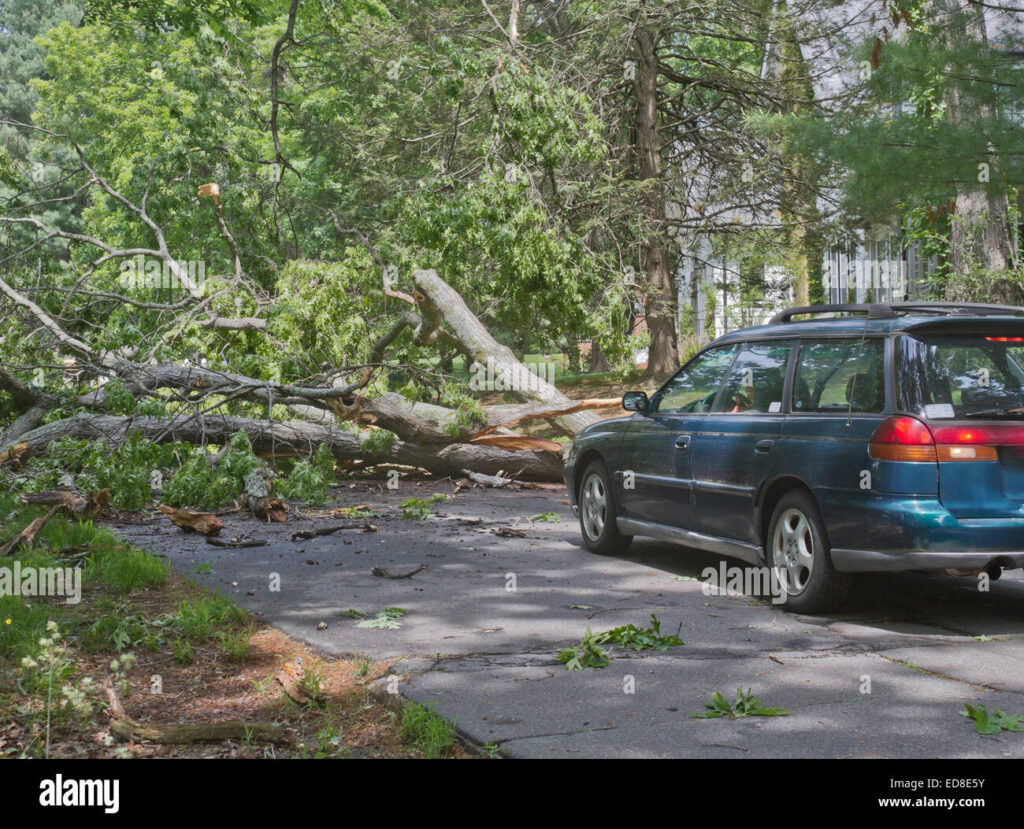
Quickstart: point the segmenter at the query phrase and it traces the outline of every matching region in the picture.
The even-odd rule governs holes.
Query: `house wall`
[[[924,257],[917,242],[906,243],[897,235],[875,240],[851,239],[827,249],[824,264],[823,275],[826,297],[830,303],[863,302],[901,302],[926,298],[926,278],[937,266],[935,259]]]

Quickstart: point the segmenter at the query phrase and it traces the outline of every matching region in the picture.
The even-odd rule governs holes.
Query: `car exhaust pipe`
[[[957,568],[945,568],[943,572],[947,575],[951,576],[976,578],[982,573],[986,573],[990,581],[998,580],[1002,574],[1003,568],[997,561],[992,561],[981,570]]]

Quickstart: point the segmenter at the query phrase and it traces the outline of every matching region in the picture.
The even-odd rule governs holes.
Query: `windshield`
[[[986,335],[957,335],[953,336],[905,335],[898,340],[896,374],[898,401],[902,409],[930,420],[960,418],[1024,419],[1024,338],[1001,335],[994,332]]]

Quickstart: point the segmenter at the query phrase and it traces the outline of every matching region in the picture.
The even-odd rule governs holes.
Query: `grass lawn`
[[[80,569],[81,603],[66,605],[63,598],[16,595],[10,588],[0,598],[0,757],[465,757],[470,755],[456,740],[452,726],[421,706],[389,707],[370,694],[369,683],[387,675],[389,664],[366,658],[336,659],[324,657],[250,616],[231,601],[201,588],[171,571],[163,560],[124,544],[105,528],[55,514],[36,537],[31,549],[0,558],[0,572],[49,567]],[[143,725],[201,725],[205,737],[210,724],[236,720],[274,724],[279,739],[262,740],[247,726],[241,738],[167,743],[111,733],[111,699],[118,701],[131,722]],[[0,496],[0,546],[45,511],[23,506],[12,496]],[[294,679],[288,692],[279,677]]]

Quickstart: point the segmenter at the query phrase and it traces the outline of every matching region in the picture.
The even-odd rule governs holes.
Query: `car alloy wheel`
[[[798,508],[790,507],[778,519],[772,541],[772,563],[787,593],[792,596],[801,594],[806,588],[811,577],[815,561],[814,541],[809,520]]]
[[[607,520],[608,510],[607,494],[602,476],[595,470],[586,479],[581,490],[581,496],[582,524],[589,540],[596,543],[601,537]]]

